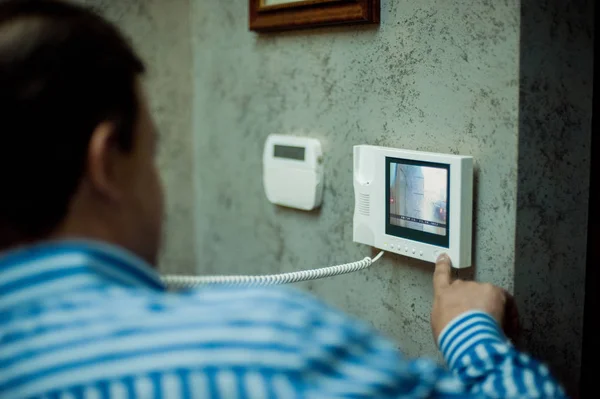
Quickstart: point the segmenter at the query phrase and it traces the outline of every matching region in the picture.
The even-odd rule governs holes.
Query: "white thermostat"
[[[423,152],[365,145],[354,146],[354,186],[355,202],[353,236],[353,241],[433,263],[441,253],[448,253],[455,268],[471,267],[472,227],[473,157]]]
[[[323,193],[323,156],[320,141],[313,138],[300,137],[283,135],[270,135],[266,141],[263,156],[263,182],[266,195],[269,201],[275,204],[309,211],[321,205]]]

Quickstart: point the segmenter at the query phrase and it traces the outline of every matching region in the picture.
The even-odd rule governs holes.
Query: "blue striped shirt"
[[[74,241],[47,243],[8,252],[0,257],[0,398],[326,398],[349,397],[355,398],[562,397],[563,393],[544,366],[516,350],[509,344],[494,320],[483,312],[469,312],[452,321],[441,334],[438,342],[451,371],[427,359],[408,360],[392,344],[368,327],[300,292],[278,288],[230,288],[214,287],[182,293],[167,292],[159,277],[147,264],[126,251],[104,244]]]

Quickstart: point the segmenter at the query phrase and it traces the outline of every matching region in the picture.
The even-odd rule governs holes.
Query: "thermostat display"
[[[278,145],[274,145],[274,157],[281,158],[298,160],[305,161],[305,147],[290,146]]]

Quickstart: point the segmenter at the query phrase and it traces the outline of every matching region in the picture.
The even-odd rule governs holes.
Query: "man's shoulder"
[[[73,314],[71,320],[75,325],[81,321],[111,325],[144,328],[144,326],[162,325],[162,328],[182,331],[188,328],[205,328],[209,326],[264,325],[279,326],[288,330],[295,328],[304,330],[316,326],[345,324],[349,320],[344,314],[328,306],[310,294],[290,287],[225,287],[215,286],[183,292],[171,292],[130,289],[110,289],[58,297],[42,305],[39,314]]]
[[[199,290],[177,293],[152,294],[141,301],[133,298],[139,319],[140,329],[147,325],[160,325],[176,334],[188,335],[192,332],[201,341],[215,339],[206,333],[211,330],[216,334],[225,333],[233,340],[244,340],[248,335],[275,336],[287,336],[290,343],[301,343],[301,338],[323,333],[343,335],[349,329],[355,329],[363,324],[356,322],[345,314],[330,307],[308,293],[289,287],[207,287]],[[118,323],[131,324],[131,310],[124,309]]]
[[[257,308],[257,306],[265,306],[270,308],[293,309],[302,309],[306,311],[316,310],[325,306],[323,303],[311,295],[296,289],[288,287],[211,287],[174,294],[178,301],[192,305],[231,306]],[[165,299],[169,302],[169,294]]]
[[[17,319],[24,319],[38,324],[55,323],[51,320],[59,320],[62,328],[97,324],[111,327],[116,331],[158,326],[165,330],[203,329],[208,326],[263,325],[280,326],[288,330],[295,328],[301,330],[317,326],[341,326],[352,322],[350,318],[323,303],[312,295],[293,288],[284,287],[207,287],[197,290],[182,292],[170,292],[117,288],[109,288],[68,294],[46,299],[43,303],[22,307],[11,314]]]
[[[136,295],[119,305],[114,318],[109,323],[110,339],[106,348],[107,352],[120,351],[121,346],[130,350],[132,346],[144,351],[148,348],[157,353],[184,356],[195,353],[194,359],[205,358],[205,366],[218,367],[263,365],[290,370],[301,369],[309,346],[321,347],[326,342],[343,342],[348,324],[344,314],[332,310],[310,295],[294,289],[262,287],[254,288],[208,288],[182,293],[156,293],[140,298]],[[129,303],[130,309],[120,309]]]
[[[46,340],[58,333],[63,335],[62,344],[84,345],[101,342],[108,347],[138,340],[161,342],[168,346],[186,342],[190,345],[206,346],[218,341],[225,347],[228,343],[245,342],[251,336],[272,337],[286,335],[293,342],[300,342],[298,338],[310,328],[320,325],[319,319],[325,306],[308,295],[292,289],[270,288],[208,288],[184,293],[174,293],[133,289],[103,290],[74,293],[49,299],[43,303],[20,307],[4,318],[3,326],[8,334],[20,339]]]
[[[183,314],[192,313],[208,316],[212,313],[214,317],[235,319],[239,318],[263,320],[296,320],[296,324],[307,324],[325,321],[336,324],[343,323],[346,319],[342,313],[331,308],[310,294],[293,288],[282,287],[210,287],[205,289],[167,296],[163,299],[163,303],[168,304],[173,303],[173,307]]]
[[[208,287],[195,291],[176,293],[131,289],[108,289],[78,294],[74,293],[50,300],[37,310],[27,311],[23,307],[19,317],[5,324],[7,341],[0,347],[6,355],[0,354],[0,362],[11,366],[10,372],[16,375],[23,369],[37,369],[43,366],[60,372],[65,386],[83,383],[91,378],[96,381],[153,373],[180,371],[202,374],[201,378],[211,378],[221,372],[236,370],[243,374],[251,370],[265,375],[296,376],[316,367],[326,371],[330,362],[337,357],[348,359],[352,367],[362,359],[354,355],[376,350],[380,361],[397,362],[394,347],[373,338],[368,328],[322,303],[311,295],[294,289],[265,287],[245,288]],[[77,369],[78,373],[67,373],[62,371]]]

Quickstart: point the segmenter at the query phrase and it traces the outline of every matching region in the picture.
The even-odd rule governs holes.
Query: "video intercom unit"
[[[357,144],[354,148],[354,190],[355,200],[353,238],[355,242],[365,244],[391,252],[427,261],[434,262],[441,253],[448,253],[455,268],[471,267],[472,235],[473,158],[469,156],[450,155]]]

